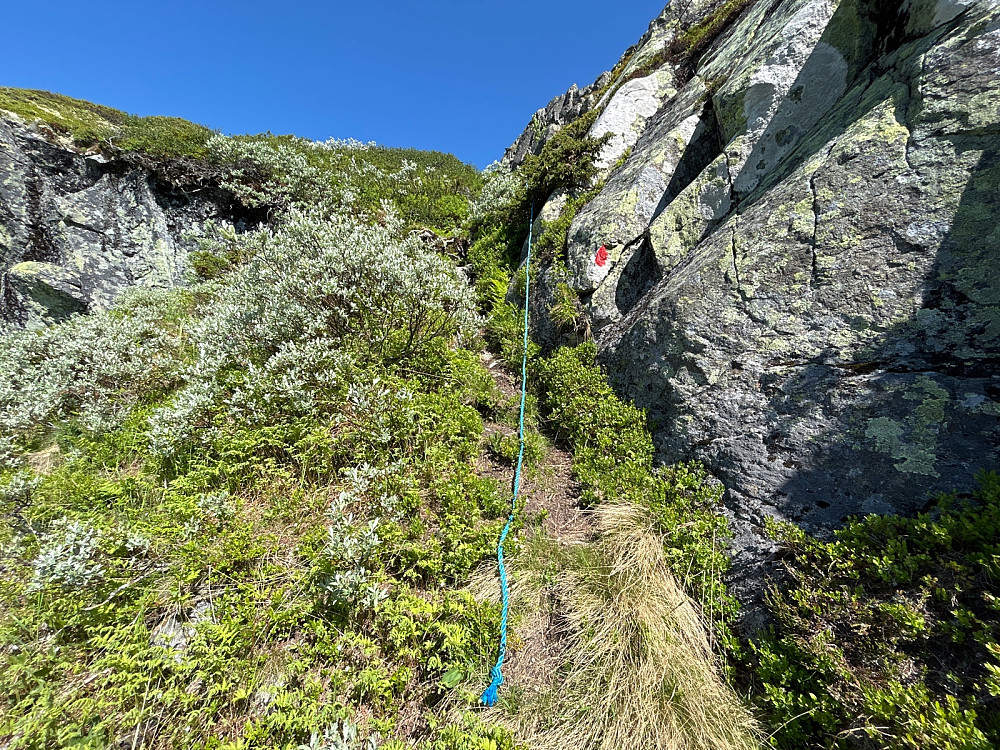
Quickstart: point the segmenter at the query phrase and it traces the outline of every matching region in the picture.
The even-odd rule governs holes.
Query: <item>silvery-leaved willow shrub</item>
[[[382,201],[389,200],[406,215],[411,224],[454,220],[465,213],[465,200],[456,193],[468,193],[472,186],[456,187],[461,182],[477,182],[477,178],[459,168],[456,184],[449,184],[451,171],[457,167],[442,156],[446,165],[443,172],[433,165],[423,166],[392,149],[382,149],[375,144],[336,140],[317,142],[291,136],[246,136],[228,137],[216,135],[207,142],[210,159],[225,167],[227,176],[222,184],[234,193],[241,202],[252,207],[265,207],[279,214],[290,207],[309,208],[326,213],[348,212],[364,216],[373,221],[382,219]]]
[[[367,522],[356,522],[352,514],[346,510],[360,499],[350,490],[341,492],[331,505],[330,512],[331,522],[328,527],[328,539],[322,555],[324,563],[320,584],[329,596],[332,603],[367,610],[373,609],[388,595],[374,579],[373,561],[381,542],[377,531],[380,521],[377,517]]]
[[[57,585],[64,588],[79,587],[101,578],[104,572],[103,566],[95,559],[99,552],[99,532],[82,522],[63,520],[54,523],[48,534],[40,538],[40,551],[32,564],[33,579],[29,587],[29,591],[37,591],[48,586]]]
[[[278,226],[243,234],[220,228],[216,236],[217,252],[240,259],[239,265],[225,276],[200,286],[201,317],[188,325],[188,336],[197,344],[193,358],[182,374],[184,384],[169,402],[152,415],[150,432],[153,449],[166,454],[198,429],[210,426],[206,415],[223,410],[257,423],[266,422],[269,414],[326,411],[344,395],[354,366],[416,364],[436,347],[475,339],[479,324],[473,294],[450,263],[413,236],[402,237],[402,228],[391,207],[386,206],[383,224],[369,225],[353,215],[292,208]]]
[[[12,468],[17,468],[22,465],[23,461],[20,454],[20,449],[13,435],[0,433],[0,470]]]
[[[10,475],[4,482],[0,483],[0,500],[9,503],[23,503],[27,501],[32,491],[36,489],[41,483],[41,478],[35,476],[29,471],[22,470]]]
[[[300,202],[313,202],[330,190],[322,171],[310,163],[303,145],[312,143],[303,139],[266,139],[230,137],[215,134],[206,144],[210,158],[229,167],[229,176],[221,185],[230,190],[245,204],[252,207],[264,205],[285,205]]]
[[[181,337],[163,325],[163,319],[171,317],[186,298],[186,292],[153,292],[135,290],[122,296],[115,310],[83,316],[37,331],[20,331],[6,334],[0,349],[0,431],[6,451],[10,450],[12,437],[59,418],[75,417],[84,428],[95,430],[107,429],[119,424],[144,393],[171,387],[179,373],[182,346]]]
[[[493,162],[483,170],[484,182],[480,195],[470,208],[468,222],[472,227],[482,223],[486,218],[502,212],[514,205],[518,194],[523,185],[521,178],[515,173],[509,170],[498,162]]]
[[[247,206],[306,207],[326,212],[345,211],[354,207],[360,194],[375,190],[383,195],[390,195],[409,188],[418,190],[423,187],[420,177],[415,175],[417,165],[404,160],[399,172],[388,172],[359,157],[377,146],[373,143],[364,144],[358,141],[331,139],[321,143],[291,136],[269,137],[230,137],[215,135],[206,144],[211,159],[227,167],[228,176],[221,185],[230,190]]]

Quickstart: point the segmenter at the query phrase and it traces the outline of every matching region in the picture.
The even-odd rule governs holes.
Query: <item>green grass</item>
[[[214,132],[207,128],[179,118],[158,116],[142,117],[131,115],[116,109],[61,95],[43,91],[0,87],[0,108],[12,112],[28,122],[40,121],[59,133],[66,135],[80,148],[114,146],[126,151],[142,151],[159,158],[193,157],[198,158],[206,155],[205,145]]]

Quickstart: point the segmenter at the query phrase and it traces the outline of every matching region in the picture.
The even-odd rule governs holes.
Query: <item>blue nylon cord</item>
[[[500,641],[497,661],[490,673],[491,683],[481,695],[480,701],[483,705],[491,707],[497,703],[497,690],[503,682],[502,666],[505,658],[507,635],[509,600],[508,584],[504,562],[504,544],[514,519],[519,491],[524,449],[524,425],[526,390],[526,368],[528,348],[528,329],[530,266],[533,224],[533,203],[532,201],[529,229],[528,247],[525,265],[525,287],[524,330],[522,368],[522,381],[519,420],[519,450],[515,474],[510,514],[499,538],[497,553],[502,602],[502,608],[500,628]]]

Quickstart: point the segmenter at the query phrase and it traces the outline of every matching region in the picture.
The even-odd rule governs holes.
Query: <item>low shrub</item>
[[[816,541],[789,524],[771,524],[772,534],[784,545],[794,585],[772,592],[771,603],[778,624],[764,639],[752,645],[751,671],[758,702],[769,723],[778,728],[771,742],[777,747],[850,747],[865,737],[872,746],[891,748],[992,748],[1000,742],[1000,592],[996,584],[1000,551],[1000,476],[985,472],[979,475],[979,489],[971,501],[944,495],[917,517],[872,516],[852,521],[830,542]]]

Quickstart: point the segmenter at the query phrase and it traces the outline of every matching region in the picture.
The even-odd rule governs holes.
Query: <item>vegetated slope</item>
[[[718,673],[699,605],[687,595],[710,592],[721,605],[718,496],[695,466],[654,473],[650,437],[642,414],[614,397],[587,348],[540,365],[545,398],[529,412],[527,492],[540,485],[548,448],[539,428],[569,444],[584,497],[619,509],[602,537],[561,551],[541,516],[525,517],[521,498],[515,528],[540,554],[518,556],[516,536],[508,551],[517,565],[546,572],[523,581],[538,599],[513,619],[512,652],[521,648],[519,623],[566,615],[574,624],[547,634],[561,663],[595,647],[602,657],[589,667],[553,673],[550,688],[529,699],[515,684],[503,689],[500,708],[481,716],[476,705],[498,642],[499,601],[473,583],[490,565],[510,498],[497,469],[511,458],[511,440],[486,437],[483,422],[516,424],[516,412],[481,361],[483,337],[512,358],[520,336],[516,308],[503,301],[529,196],[589,181],[591,144],[570,144],[584,160],[572,168],[547,158],[517,177],[494,171],[477,201],[480,177],[442,155],[390,151],[353,143],[315,144],[288,137],[211,138],[202,159],[189,154],[178,162],[137,151],[137,161],[99,142],[107,161],[150,175],[199,174],[261,223],[202,221],[186,284],[166,289],[119,288],[108,304],[49,317],[44,294],[30,297],[41,312],[29,331],[5,331],[0,366],[0,736],[10,748],[85,747],[362,747],[495,748],[572,738],[582,746],[610,747],[639,720],[645,737],[674,747],[754,747],[754,722]],[[601,602],[648,580],[658,601],[626,635],[627,608],[606,612]],[[15,121],[8,125],[17,143],[60,156],[68,173],[79,157]],[[614,700],[599,724],[579,710],[589,701],[604,702],[611,665],[618,665]],[[456,268],[471,260],[479,296]],[[576,698],[541,711],[566,685]],[[633,559],[624,540],[642,539],[646,553]],[[670,521],[680,514],[698,524],[679,533]],[[9,251],[35,248],[10,231]]]
[[[725,222],[702,208],[726,202],[726,181],[712,143],[723,123],[742,119],[718,92],[744,84],[698,73],[717,47],[749,40],[796,52],[832,13],[861,47],[883,28],[888,61],[897,42],[989,52],[990,23],[968,22],[989,4],[910,4],[899,17],[864,3],[673,3],[617,68],[594,85],[538,117],[510,160],[518,170],[490,170],[470,207],[471,180],[437,194],[406,163],[377,171],[358,144],[319,145],[288,138],[219,139],[202,165],[227,166],[219,186],[266,224],[204,226],[189,288],[126,294],[112,309],[6,338],[0,382],[3,538],[0,736],[13,747],[81,746],[218,747],[621,747],[626,741],[667,748],[754,747],[761,741],[780,747],[988,748],[997,745],[997,475],[983,471],[976,492],[939,498],[921,516],[863,518],[821,543],[792,526],[768,521],[766,546],[779,552],[791,575],[751,611],[772,626],[749,631],[725,582],[730,531],[718,508],[723,489],[697,464],[658,465],[646,414],[610,388],[599,360],[615,365],[605,332],[631,324],[601,319],[599,290],[581,297],[573,244],[586,215],[634,177],[636,208],[674,217],[666,242],[688,242],[684,221],[701,216],[706,243]],[[544,472],[547,439],[570,451],[581,504],[594,509],[593,535],[558,542],[547,535],[545,519],[519,513],[508,556],[515,581],[509,679],[492,711],[475,708],[496,648],[499,610],[491,557],[510,500],[499,467],[513,458],[514,406],[482,365],[482,345],[519,367],[524,271],[519,271],[530,206],[542,202],[532,279],[535,338],[530,351],[529,464]],[[652,275],[659,256],[652,232],[627,260],[613,240],[585,260],[615,279],[614,302],[639,311],[662,290]],[[761,196],[784,183],[795,154],[779,151],[759,187]],[[695,251],[675,268],[701,280],[715,278]],[[405,205],[440,206],[440,222],[401,218]],[[545,673],[526,680],[520,655],[544,654]],[[922,418],[937,418],[937,403],[903,396]],[[757,568],[743,568],[743,587],[768,585]],[[616,217],[624,234],[643,224],[627,210]],[[727,681],[753,700],[763,733]],[[749,286],[737,287],[758,305],[771,297]],[[650,171],[650,157],[669,165],[662,181]],[[706,377],[706,395],[732,384]],[[412,234],[419,223],[453,232]],[[992,138],[988,124],[962,136]]]

